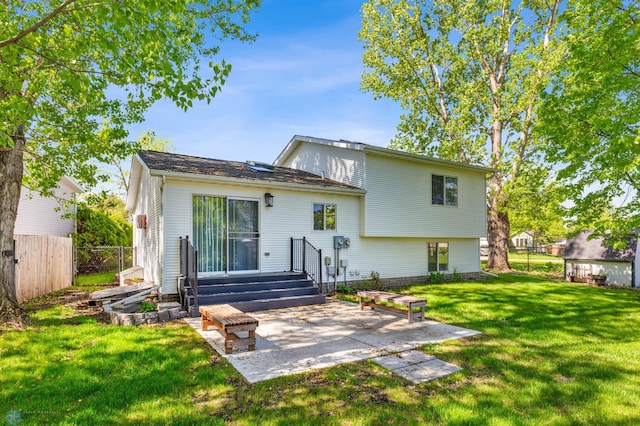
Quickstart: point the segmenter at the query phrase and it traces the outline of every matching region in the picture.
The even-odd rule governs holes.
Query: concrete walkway
[[[408,323],[405,316],[382,310],[367,309],[360,311],[357,304],[328,299],[326,304],[253,312],[248,314],[259,320],[255,351],[235,351],[227,356],[224,352],[224,338],[214,327],[205,332],[201,331],[200,318],[185,318],[187,322],[196,330],[251,383],[370,358],[379,364],[416,383],[440,377],[461,370],[457,366],[443,362],[422,352],[412,350],[425,344],[438,343],[448,339],[462,338],[480,334],[480,332],[430,321]]]

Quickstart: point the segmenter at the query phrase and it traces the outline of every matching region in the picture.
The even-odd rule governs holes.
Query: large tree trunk
[[[0,147],[0,324],[8,324],[15,327],[21,327],[29,323],[28,317],[18,304],[16,292],[15,277],[14,230],[21,189],[23,173],[23,155],[25,143],[24,132],[24,127],[20,126],[12,137],[15,147]]]
[[[489,253],[486,268],[501,271],[507,271],[511,269],[508,260],[508,251],[510,235],[510,225],[507,212],[500,209],[504,196],[502,192],[502,177],[500,173],[496,173],[490,180],[490,188],[488,218],[488,235]]]

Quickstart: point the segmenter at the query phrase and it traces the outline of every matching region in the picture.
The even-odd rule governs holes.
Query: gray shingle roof
[[[630,238],[627,247],[621,250],[617,250],[603,244],[603,238],[594,238],[590,240],[587,238],[594,232],[590,231],[586,231],[567,241],[564,255],[564,259],[582,260],[580,259],[589,260],[622,261],[634,261],[637,248],[637,238]]]
[[[350,185],[328,179],[305,171],[282,167],[273,167],[273,171],[257,171],[251,168],[247,163],[198,157],[180,154],[152,151],[141,151],[137,154],[151,170],[210,176],[215,176],[265,182],[284,183],[321,187],[329,189],[356,190],[362,190]]]

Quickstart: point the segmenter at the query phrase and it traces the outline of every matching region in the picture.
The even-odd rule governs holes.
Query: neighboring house
[[[565,278],[569,279],[570,274],[576,277],[583,277],[589,274],[594,275],[605,274],[607,284],[631,287],[640,287],[640,278],[636,272],[636,266],[639,261],[638,240],[636,236],[629,239],[626,249],[617,250],[603,244],[603,238],[588,239],[593,231],[586,231],[567,241],[564,253],[565,265]]]
[[[60,181],[50,197],[44,197],[38,192],[22,187],[20,197],[14,231],[16,270],[16,294],[19,302],[70,286],[73,282],[74,268],[72,235],[76,230],[75,221],[76,205],[72,202],[78,194],[84,192],[82,188],[70,178],[65,176]]]
[[[127,207],[135,216],[134,237],[138,265],[144,267],[146,279],[160,284],[163,296],[177,293],[177,278],[180,273],[179,238],[189,236],[199,254],[199,276],[290,271],[291,266],[291,238],[305,238],[321,251],[325,261],[338,268],[337,283],[362,281],[376,271],[386,285],[399,285],[426,281],[430,273],[479,275],[480,271],[479,239],[486,236],[486,175],[492,171],[483,167],[471,166],[354,142],[294,136],[272,165],[217,160],[176,154],[142,151],[133,157]],[[351,242],[339,249],[334,248],[336,240]]]
[[[516,250],[523,250],[527,248],[533,247],[534,238],[532,233],[526,231],[515,235],[511,237],[511,241],[513,246]]]
[[[565,246],[566,248],[567,241],[566,239],[562,239],[546,246],[546,250],[547,254],[549,254],[553,256],[560,256],[560,257],[564,256]]]
[[[14,235],[44,235],[64,237],[68,237],[75,232],[75,217],[76,207],[75,203],[66,204],[65,202],[74,200],[77,194],[84,193],[83,189],[69,177],[63,176],[51,197],[44,197],[38,192],[22,187],[14,231]]]

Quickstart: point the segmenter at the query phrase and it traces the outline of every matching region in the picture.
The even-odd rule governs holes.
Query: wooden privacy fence
[[[16,268],[16,288],[17,298],[19,302],[43,295],[50,292],[62,289],[71,285],[73,281],[73,244],[71,238],[42,235],[14,235],[16,248],[15,257],[17,261]]]

